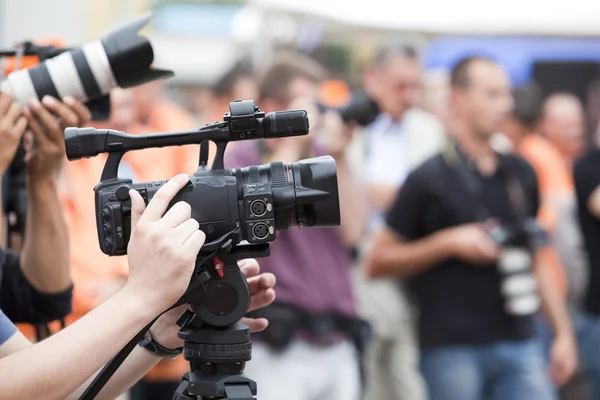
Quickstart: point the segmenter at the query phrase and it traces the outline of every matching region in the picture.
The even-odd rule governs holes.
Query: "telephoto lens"
[[[174,75],[172,71],[151,68],[154,58],[152,46],[147,39],[138,35],[138,31],[150,20],[152,14],[149,13],[109,33],[100,39],[76,49],[66,51],[31,68],[12,72],[0,86],[0,91],[9,93],[24,107],[30,99],[37,98],[41,100],[46,94],[59,99],[69,95],[83,102],[105,96],[115,87],[128,88],[159,79],[170,77]]]

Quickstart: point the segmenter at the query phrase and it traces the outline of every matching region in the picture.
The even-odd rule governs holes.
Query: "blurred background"
[[[467,0],[442,1],[438,0],[401,1],[385,0],[121,0],[0,0],[0,48],[10,48],[24,39],[73,47],[95,40],[112,29],[148,11],[154,12],[152,22],[142,31],[153,43],[156,67],[174,70],[175,78],[131,90],[133,98],[119,90],[111,93],[113,112],[107,127],[135,133],[190,129],[220,119],[228,109],[228,102],[238,97],[255,98],[265,89],[255,73],[267,70],[283,50],[307,55],[321,64],[327,72],[327,78],[319,82],[320,103],[332,107],[344,105],[355,91],[365,86],[366,70],[376,69],[397,56],[404,61],[416,59],[412,53],[384,53],[380,61],[373,61],[382,44],[391,39],[408,45],[418,53],[417,90],[409,97],[410,76],[389,76],[398,80],[400,101],[437,121],[436,129],[447,132],[450,96],[449,73],[458,61],[470,56],[486,56],[505,68],[513,88],[536,84],[540,101],[560,92],[576,107],[575,122],[567,120],[554,139],[569,172],[568,195],[571,201],[565,215],[553,209],[552,234],[560,240],[558,269],[562,272],[569,310],[576,316],[587,284],[586,269],[573,205],[576,192],[571,181],[572,162],[592,144],[600,118],[600,2],[577,0],[550,4],[541,0],[490,2]],[[358,242],[350,245],[353,286],[358,313],[370,322],[374,330],[379,353],[369,355],[365,362],[366,376],[378,376],[383,380],[367,386],[366,399],[425,400],[416,364],[414,332],[400,332],[400,325],[412,331],[415,323],[395,286],[372,284],[362,271],[361,255],[375,229],[370,225]],[[108,260],[97,247],[91,189],[98,180],[104,160],[99,158],[67,164],[63,199],[73,243],[71,260],[76,284],[74,321],[123,285],[127,269],[124,260]],[[125,159],[139,181],[166,178],[178,172],[191,172],[198,155],[196,147],[190,151],[152,149]],[[188,365],[181,361],[176,365],[166,361],[146,378],[155,386],[139,387],[132,392],[133,399],[167,399]],[[590,380],[580,371],[566,384],[552,389],[563,399],[589,399]],[[395,369],[390,353],[397,332],[410,343],[400,353],[411,359],[397,362],[408,367]],[[359,141],[350,146],[349,163],[362,168],[357,160],[367,145]],[[570,143],[560,143],[561,132],[566,138],[572,128],[583,133]],[[368,210],[369,218],[388,209],[389,204]],[[339,399],[339,395],[308,396],[297,399]],[[352,178],[357,185],[366,178],[356,171]],[[288,108],[293,103],[280,101],[275,109]],[[379,323],[395,312],[396,322]],[[396,189],[404,182],[400,179],[388,183]],[[281,360],[263,358],[261,366]],[[301,78],[310,78],[311,73],[297,72]],[[389,165],[370,166],[388,171]],[[383,147],[397,143],[384,140]],[[413,151],[426,154],[422,147]],[[337,280],[333,273],[326,279]],[[378,312],[389,307],[388,314]],[[321,279],[316,274],[307,279]]]
[[[172,87],[181,87],[209,85],[241,57],[249,56],[257,63],[268,63],[270,53],[279,48],[293,48],[309,53],[331,70],[335,76],[356,85],[370,51],[383,38],[392,34],[406,37],[423,51],[422,63],[426,70],[446,70],[457,60],[469,53],[484,52],[502,63],[509,71],[513,84],[518,86],[535,79],[547,94],[561,89],[572,91],[587,105],[591,101],[588,88],[599,76],[600,46],[600,27],[597,23],[600,7],[599,3],[580,0],[560,3],[549,7],[542,1],[507,1],[500,4],[489,4],[468,0],[454,1],[450,3],[433,0],[414,2],[398,2],[383,0],[357,1],[350,6],[345,1],[287,0],[121,0],[108,0],[100,2],[89,0],[27,0],[19,1],[1,0],[0,5],[0,46],[10,46],[21,40],[57,35],[68,45],[82,44],[99,37],[109,30],[149,10],[154,12],[153,24],[144,31],[152,38],[156,52],[157,64],[174,70],[177,76],[167,83]]]

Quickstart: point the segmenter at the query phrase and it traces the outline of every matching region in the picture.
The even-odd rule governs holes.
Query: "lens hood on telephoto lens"
[[[31,98],[42,99],[46,94],[60,99],[68,95],[76,98],[84,102],[105,96],[115,87],[128,88],[155,80],[174,76],[172,71],[151,68],[154,58],[153,48],[147,38],[138,35],[138,31],[149,22],[152,14],[148,13],[107,34],[100,39],[47,60],[32,68],[16,71],[8,75],[7,79],[0,85],[0,91],[9,93],[24,107]]]

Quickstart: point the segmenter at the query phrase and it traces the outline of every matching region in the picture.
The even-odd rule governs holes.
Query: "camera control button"
[[[114,248],[113,244],[114,244],[113,240],[110,238],[105,238],[103,242],[109,253],[110,253],[114,252]]]
[[[125,201],[129,200],[129,190],[132,188],[128,185],[121,185],[116,189],[115,193],[117,198],[121,201]]]

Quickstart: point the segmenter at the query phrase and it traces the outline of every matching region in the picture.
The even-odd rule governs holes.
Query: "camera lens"
[[[258,239],[263,239],[267,237],[269,233],[269,229],[265,223],[257,223],[253,228],[253,232],[254,236]]]
[[[261,217],[262,216],[266,213],[267,209],[267,207],[264,201],[260,200],[255,200],[251,205],[251,210],[253,214],[257,217]]]
[[[247,184],[266,183],[270,184],[273,197],[273,207],[275,215],[275,229],[281,230],[296,226],[319,227],[338,226],[340,222],[339,201],[335,160],[329,156],[324,156],[305,160],[295,163],[274,162],[269,164],[238,169],[235,173],[239,181]],[[251,212],[258,217],[265,214],[266,203],[257,200],[251,204]]]
[[[18,70],[10,74],[0,86],[0,92],[8,92],[24,107],[31,98],[43,99],[44,94],[59,98],[69,95],[83,101],[100,98],[116,87],[128,88],[155,80],[173,76],[172,72],[151,68],[154,58],[154,52],[148,39],[138,35],[138,31],[150,20],[150,13],[110,32],[101,39],[87,44],[82,47],[63,52],[29,69]]]

